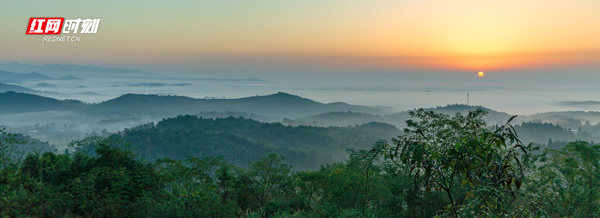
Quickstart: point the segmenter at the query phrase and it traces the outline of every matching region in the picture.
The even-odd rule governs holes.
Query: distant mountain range
[[[81,76],[85,78],[104,78],[108,76],[112,78],[125,78],[148,79],[157,79],[163,81],[167,80],[182,81],[199,81],[222,82],[268,82],[265,80],[253,77],[245,78],[206,78],[184,77],[175,77],[158,73],[134,69],[109,68],[87,65],[57,64],[36,65],[14,62],[10,63],[0,64],[0,72],[4,71],[5,73],[13,72],[18,74],[22,77],[26,77],[28,81],[49,80],[77,80],[81,79],[72,75]],[[25,81],[20,78],[19,79],[10,81],[6,80],[0,80],[0,82],[11,83]],[[50,78],[44,75],[48,75],[61,78]],[[0,73],[0,77],[5,78],[5,76]],[[31,73],[33,72],[41,72],[39,73]]]
[[[386,108],[352,105],[340,102],[332,103],[322,103],[298,96],[282,92],[270,95],[249,97],[233,99],[198,99],[189,97],[169,95],[128,94],[96,104],[90,104],[79,101],[70,100],[67,108],[62,108],[64,100],[60,100],[27,93],[36,93],[33,89],[7,84],[0,83],[0,93],[0,101],[4,104],[0,105],[0,113],[6,113],[6,109],[11,108],[18,112],[23,105],[27,111],[43,111],[49,108],[61,108],[65,110],[89,114],[100,114],[129,115],[133,114],[164,117],[212,111],[217,112],[237,112],[250,113],[277,118],[290,118],[295,120],[288,120],[289,124],[304,125],[331,126],[332,124],[340,126],[362,124],[368,121],[386,122],[396,124],[410,118],[407,111],[395,113]],[[589,120],[595,123],[600,121],[600,112],[550,112],[518,117],[515,122],[532,121],[539,121],[553,119],[558,121],[562,120],[575,119],[579,123]],[[458,112],[465,114],[478,108],[488,111],[487,119],[489,124],[504,124],[511,115],[480,106],[455,104],[441,107],[427,108],[436,112],[453,115]],[[19,105],[10,103],[19,99]],[[570,128],[571,125],[560,124]]]
[[[406,128],[405,121],[411,119],[408,111],[398,112],[392,112],[385,108],[354,105],[343,103],[322,103],[298,96],[282,92],[263,96],[256,96],[234,99],[199,99],[182,96],[160,95],[128,94],[99,103],[91,104],[76,100],[59,100],[34,94],[9,91],[0,94],[0,115],[8,115],[32,112],[42,112],[53,111],[68,112],[92,119],[134,117],[143,117],[148,120],[161,120],[165,118],[188,114],[214,118],[218,117],[243,116],[270,122],[280,122],[285,125],[296,126],[338,127],[359,126],[367,123],[376,122],[390,124],[399,129]],[[511,123],[523,134],[523,140],[540,143],[545,143],[550,139],[567,141],[578,140],[593,140],[600,141],[600,112],[568,111],[564,112],[551,112],[520,116]],[[501,125],[507,122],[511,115],[480,106],[454,104],[445,106],[425,109],[452,116],[458,113],[466,114],[479,108],[487,111],[488,115],[484,118],[489,125]],[[19,87],[6,84],[0,84],[0,90],[7,89],[19,89]],[[31,91],[26,88],[20,87],[25,91]]]
[[[388,112],[380,108],[352,105],[341,103],[326,104],[286,93],[280,92],[275,94],[263,96],[257,96],[234,99],[198,99],[180,96],[169,96],[149,95],[129,94],[94,105],[97,112],[102,113],[141,114],[152,116],[161,116],[165,113],[173,115],[188,114],[193,114],[205,111],[214,111],[223,112],[230,111],[252,113],[271,116],[272,117],[289,117],[294,118],[332,111],[353,111],[373,113],[378,114]]]
[[[131,84],[127,84],[127,87],[157,87],[174,86],[192,86],[192,84],[188,83],[176,83],[172,84],[160,83],[133,83]]]
[[[83,109],[88,105],[80,101],[74,100],[59,100],[55,99],[32,94],[22,93],[17,93],[12,91],[10,92],[0,93],[0,113],[6,114],[15,113],[33,112],[48,111],[74,111]]]
[[[167,80],[183,80],[202,81],[222,82],[266,82],[268,81],[256,78],[201,78],[183,77],[167,77],[162,79]]]
[[[180,96],[172,96],[128,94],[97,104],[88,104],[80,101],[70,100],[59,100],[26,93],[7,92],[0,94],[0,113],[9,113],[23,111],[31,112],[35,111],[62,110],[92,115],[119,115],[128,116],[133,114],[138,115],[145,115],[155,117],[166,117],[184,114],[195,114],[207,111],[225,112],[230,111],[268,115],[272,117],[291,118],[306,116],[333,111],[353,111],[376,114],[389,113],[389,111],[381,108],[353,105],[342,103],[335,103],[325,104],[297,96],[281,92],[272,95],[251,97],[235,99],[198,99]]]
[[[146,116],[153,119],[159,119],[187,114],[195,114],[199,115],[208,112],[217,117],[224,116],[228,114],[252,114],[256,116],[264,116],[262,120],[280,121],[284,124],[296,126],[300,125],[323,126],[353,126],[373,122],[381,122],[391,124],[399,128],[404,128],[406,120],[411,119],[407,111],[399,112],[393,112],[386,108],[355,105],[343,103],[321,103],[295,95],[281,92],[275,94],[234,99],[199,99],[182,96],[162,95],[128,94],[99,103],[91,104],[75,100],[60,100],[22,92],[36,92],[35,90],[7,84],[0,84],[0,90],[20,90],[21,92],[10,92],[0,93],[0,114],[6,114],[28,112],[57,111],[73,112],[83,116],[104,117],[108,116],[115,117]],[[520,116],[511,123],[514,125],[526,122],[552,123],[568,129],[597,125],[600,121],[600,112],[566,111],[568,112],[551,112]],[[489,125],[504,124],[512,115],[480,106],[456,104],[426,109],[440,113],[444,113],[452,116],[457,113],[466,114],[479,108],[489,112],[485,119]]]
[[[292,120],[284,120],[284,124],[297,125],[330,126],[351,126],[358,125],[370,122],[382,122],[394,125],[399,128],[405,128],[405,121],[411,118],[408,111],[382,115],[349,111],[337,111],[335,112],[331,112],[303,117]],[[426,108],[427,110],[431,110],[438,113],[442,113],[453,116],[457,113],[466,114],[470,111],[474,111],[481,108],[489,113],[485,118],[486,122],[491,125],[500,124],[504,124],[511,116],[511,115],[480,106],[455,104],[441,107],[431,108]]]
[[[0,83],[20,83],[30,81],[35,81],[58,80],[83,80],[83,79],[69,75],[58,78],[54,78],[38,73],[34,72],[26,73],[16,73],[4,71],[0,71]],[[16,91],[18,90],[14,90],[12,91]]]
[[[69,74],[95,76],[105,75],[107,73],[117,77],[130,76],[146,76],[154,74],[151,72],[134,69],[106,68],[96,66],[88,65],[76,65],[66,64],[68,65],[60,64],[33,65],[15,62],[11,62],[13,63],[0,64],[0,70],[21,73],[39,72],[50,75],[57,76],[69,76]]]
[[[559,102],[560,105],[567,106],[598,106],[600,105],[600,101],[593,101],[589,100],[591,101],[563,101]]]
[[[35,93],[38,91],[29,88],[23,87],[16,85],[1,83],[0,84],[0,92],[10,92],[8,91],[16,92],[31,93]]]

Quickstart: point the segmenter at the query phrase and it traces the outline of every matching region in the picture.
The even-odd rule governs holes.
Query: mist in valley
[[[466,113],[478,107],[468,107],[474,105],[481,106],[491,111],[487,119],[491,125],[502,124],[512,115],[519,115],[512,124],[519,125],[525,122],[548,123],[555,124],[577,135],[580,128],[586,132],[585,139],[592,139],[598,136],[597,127],[600,117],[595,111],[600,105],[592,101],[594,97],[584,84],[573,89],[565,85],[537,84],[535,78],[508,84],[501,76],[490,75],[484,83],[473,75],[461,75],[450,77],[439,75],[440,79],[447,81],[462,81],[460,85],[451,83],[437,84],[434,80],[425,84],[425,79],[417,75],[401,78],[396,84],[371,82],[359,83],[352,80],[369,81],[384,76],[393,80],[394,76],[384,72],[366,79],[354,74],[342,78],[334,77],[335,73],[323,74],[322,77],[330,79],[321,82],[296,80],[292,83],[268,76],[243,78],[229,77],[190,77],[183,73],[177,74],[158,73],[133,69],[105,68],[86,65],[37,65],[8,63],[0,65],[0,71],[11,73],[3,78],[3,83],[30,89],[29,93],[60,100],[71,99],[80,101],[80,108],[72,107],[61,110],[27,108],[27,104],[21,105],[30,112],[18,113],[14,111],[0,113],[1,124],[12,131],[29,135],[40,140],[49,142],[60,150],[72,140],[78,140],[90,135],[104,135],[151,122],[156,123],[165,118],[189,114],[212,118],[237,117],[241,116],[264,122],[279,122],[291,126],[308,125],[324,127],[335,126],[342,127],[359,125],[371,122],[380,122],[394,125],[399,129],[406,128],[405,121],[410,118],[406,111],[416,108],[430,108],[450,114],[458,112]],[[275,104],[288,104],[293,101],[307,108],[300,110],[286,112],[276,111],[261,102],[236,106],[236,99],[251,99],[255,97],[276,95],[280,91],[287,94]],[[127,93],[165,100],[177,96],[189,97],[185,101],[205,100],[212,103],[193,105],[164,105],[158,100],[155,105],[136,102],[135,98],[122,98]],[[341,102],[365,106],[361,109],[345,106],[315,109],[310,105],[316,102],[332,105]],[[109,103],[111,99],[124,101],[113,107],[99,107],[103,103]],[[34,71],[51,79],[24,77]],[[463,105],[452,109],[443,110],[444,105]],[[543,136],[536,136],[532,142],[542,143]]]

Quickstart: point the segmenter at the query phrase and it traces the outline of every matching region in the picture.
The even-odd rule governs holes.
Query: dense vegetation
[[[363,149],[368,149],[374,141],[383,138],[391,138],[400,131],[390,124],[376,123],[370,123],[352,127],[335,127],[285,126],[279,123],[263,123],[249,119],[232,117],[224,118],[210,119],[187,115],[164,119],[155,125],[151,123],[123,131],[118,135],[123,141],[130,142],[134,148],[139,149],[139,153],[144,159],[152,161],[165,157],[180,160],[189,155],[202,158],[206,157],[223,156],[227,161],[239,166],[248,166],[250,162],[254,162],[267,155],[274,152],[286,157],[284,162],[294,166],[299,170],[309,169],[313,170],[318,169],[320,165],[340,161],[346,159],[346,150],[350,148]]]
[[[80,148],[75,154],[29,153],[24,160],[4,159],[0,169],[0,216],[57,216],[212,217],[431,217],[435,216],[452,217],[598,217],[600,206],[600,146],[580,141],[571,143],[559,149],[547,149],[542,156],[533,155],[534,147],[521,143],[510,123],[489,128],[482,119],[486,112],[478,110],[465,115],[450,116],[417,109],[410,114],[415,120],[408,121],[404,134],[389,142],[384,140],[376,141],[371,149],[351,151],[348,160],[324,165],[313,171],[293,171],[280,155],[271,153],[242,169],[218,157],[200,157],[189,156],[182,160],[165,158],[149,163],[136,157],[130,146],[115,136],[108,138],[91,138],[71,144]],[[0,152],[6,152],[21,144],[10,134],[5,133],[1,141]],[[199,125],[197,117],[187,116],[193,125]],[[159,130],[169,125],[148,127]],[[218,121],[226,123],[232,120],[223,119]]]

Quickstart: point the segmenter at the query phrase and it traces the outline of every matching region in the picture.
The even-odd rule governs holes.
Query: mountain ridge
[[[33,89],[20,86],[16,85],[8,84],[4,83],[0,83],[0,92],[16,92],[29,93],[33,93],[37,92],[37,91]]]
[[[5,83],[20,83],[29,81],[33,81],[56,80],[84,80],[82,79],[71,75],[67,75],[62,77],[56,78],[50,77],[46,75],[35,72],[25,73],[17,73],[6,71],[0,70],[0,82]]]
[[[53,76],[57,76],[61,77],[68,76],[73,73],[80,74],[84,73],[92,75],[99,73],[108,73],[112,75],[127,74],[142,75],[146,75],[155,74],[152,72],[139,70],[137,69],[108,68],[107,68],[90,65],[58,64],[34,65],[16,62],[12,62],[10,63],[0,64],[0,69],[3,70],[19,73],[40,72],[47,74],[53,74]]]
[[[126,94],[98,103],[87,103],[75,100],[60,100],[41,96],[26,89],[25,92],[13,92],[0,93],[0,114],[7,114],[25,112],[59,111],[74,112],[83,116],[144,116],[157,119],[187,114],[198,114],[204,112],[212,112],[221,113],[236,112],[267,116],[272,121],[281,121],[286,124],[291,125],[335,126],[341,127],[359,125],[369,122],[384,122],[402,129],[405,125],[405,120],[411,119],[408,111],[396,112],[376,107],[363,106],[337,102],[331,103],[323,103],[299,96],[283,92],[260,96],[254,96],[232,99],[202,99],[183,96],[148,94]],[[600,112],[553,112],[519,116],[513,120],[511,124],[518,124],[529,121],[559,124],[565,128],[576,129],[582,126],[593,125],[600,122]],[[455,104],[424,109],[453,116],[458,112],[465,114],[478,108],[488,111],[488,115],[484,118],[489,125],[504,124],[512,115],[481,106]]]
[[[12,91],[0,93],[0,109],[1,113],[14,113],[47,111],[62,110],[72,110],[87,106],[87,104],[77,100],[60,100],[56,99],[28,93],[20,93]],[[35,102],[35,105],[32,105],[32,102]]]
[[[255,96],[232,99],[200,99],[183,96],[148,94],[126,94],[99,103],[89,104],[82,102],[74,108],[64,107],[63,100],[59,100],[42,96],[11,91],[0,95],[0,101],[5,103],[0,108],[10,108],[10,111],[18,110],[18,107],[26,107],[24,111],[42,111],[50,109],[58,109],[94,115],[104,114],[123,115],[140,114],[165,117],[186,114],[195,114],[204,111],[218,111],[222,112],[233,111],[260,114],[267,114],[274,117],[289,117],[293,118],[332,111],[353,111],[373,113],[383,113],[388,112],[378,108],[357,105],[343,104],[325,104],[295,95],[281,92],[270,95],[260,96]],[[23,99],[15,105],[11,104],[14,98],[6,96],[19,96]],[[24,103],[29,99],[30,105],[24,105]],[[0,113],[6,113],[5,110]]]

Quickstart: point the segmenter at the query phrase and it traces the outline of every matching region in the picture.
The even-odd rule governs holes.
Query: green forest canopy
[[[268,154],[244,168],[240,168],[219,157],[200,157],[188,156],[182,160],[161,158],[152,163],[139,159],[126,143],[117,137],[103,138],[93,137],[73,143],[82,148],[74,154],[30,153],[22,160],[13,160],[7,153],[22,144],[15,135],[2,131],[0,154],[3,158],[0,167],[0,216],[86,216],[183,217],[431,217],[596,217],[600,215],[600,146],[580,141],[570,143],[559,149],[548,149],[541,155],[533,155],[535,148],[521,143],[510,123],[489,129],[482,119],[486,112],[478,110],[465,115],[450,116],[422,110],[410,112],[414,120],[407,121],[408,127],[403,134],[389,142],[384,140],[377,141],[371,149],[352,151],[347,160],[321,166],[317,171],[291,171],[292,167],[284,162],[282,157],[274,153]],[[159,124],[148,128],[168,128]],[[190,121],[190,125],[206,125]],[[185,117],[196,121],[201,118]]]

